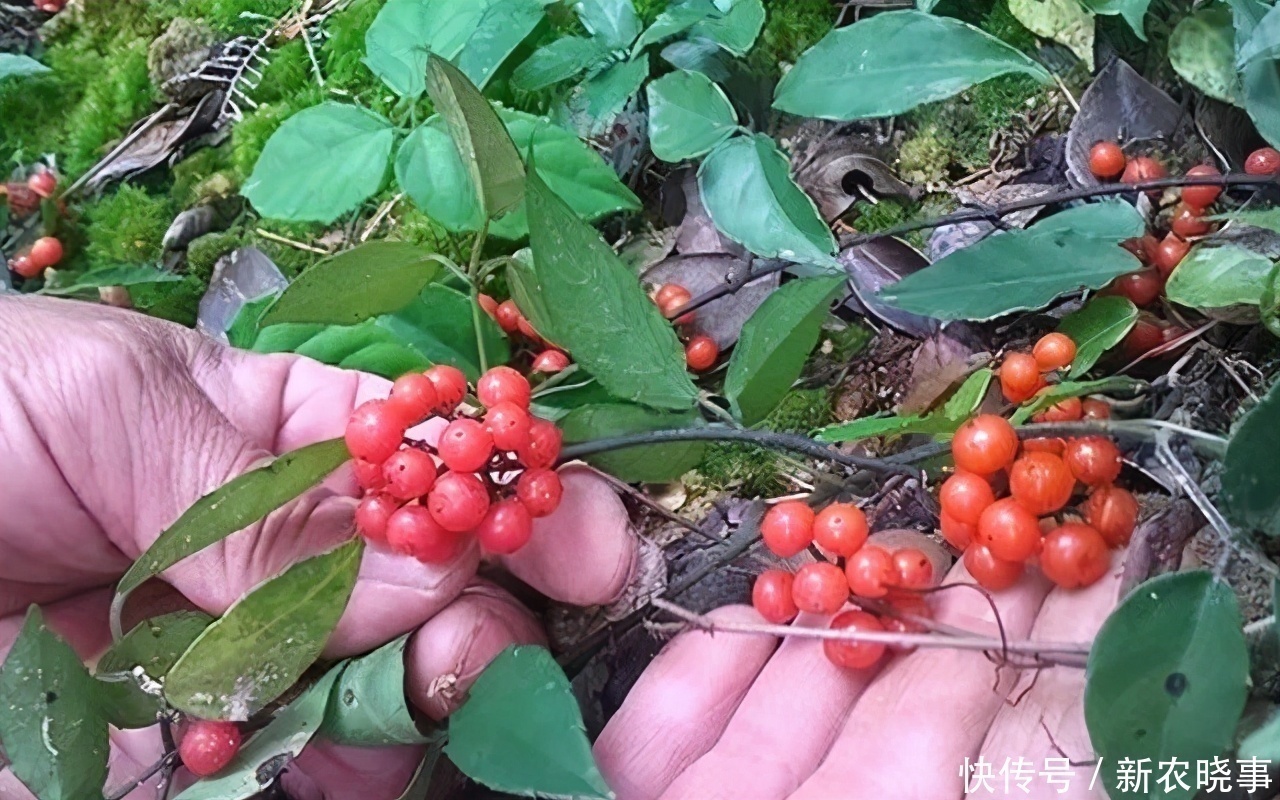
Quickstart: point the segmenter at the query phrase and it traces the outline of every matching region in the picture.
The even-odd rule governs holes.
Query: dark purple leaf
[[[743,325],[778,285],[781,276],[776,272],[757,279],[738,290],[697,309],[691,329],[712,337],[722,351],[736,342]],[[748,267],[744,261],[727,254],[673,256],[652,267],[643,276],[643,281],[656,286],[666,283],[676,283],[686,288],[694,297],[739,278]],[[756,269],[768,266],[769,261],[756,261]]]
[[[929,265],[928,259],[902,240],[885,237],[845,249],[837,256],[849,276],[852,293],[845,302],[846,307],[858,313],[872,316],[905,333],[918,337],[925,337],[937,330],[939,322],[889,306],[878,299],[878,291]]]

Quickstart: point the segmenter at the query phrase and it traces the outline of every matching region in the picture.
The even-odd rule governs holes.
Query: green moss
[[[740,445],[712,444],[697,471],[706,488],[716,491],[731,490],[743,496],[767,496],[775,494],[783,487],[779,475],[779,453],[766,449]],[[799,433],[806,433],[833,421],[830,392],[825,388],[806,390],[795,390],[787,394],[779,405],[765,421],[764,427],[777,431]]]
[[[173,167],[171,171],[173,183],[170,193],[175,204],[180,208],[187,208],[201,201],[229,195],[238,188],[238,181],[234,180],[232,160],[232,147],[228,142],[216,147],[199,149]]]
[[[194,326],[197,317],[199,302],[207,287],[206,282],[197,276],[189,276],[179,282],[144,285],[130,288],[130,293],[133,304],[139,310],[146,314],[188,326]]]
[[[780,63],[794,63],[803,52],[815,44],[832,29],[838,10],[827,0],[765,0],[766,18],[764,26],[754,48],[747,58],[752,68],[766,74],[778,75]]]
[[[945,149],[950,153],[953,172],[967,173],[990,165],[990,138],[996,130],[1007,127],[1013,114],[1025,112],[1029,101],[1043,92],[1043,88],[1033,79],[1027,76],[1014,75],[998,77],[973,87],[949,100],[924,106],[908,115],[919,135],[925,135],[928,139],[911,146],[918,149],[906,152],[903,157],[912,159],[913,167],[935,169],[938,149]]]
[[[936,124],[930,124],[917,131],[915,135],[903,142],[899,151],[899,173],[903,180],[915,184],[923,184],[944,181],[948,176],[951,160],[951,147],[953,140],[950,136],[941,132]]]
[[[206,234],[192,241],[187,248],[187,267],[191,275],[199,278],[207,284],[212,275],[215,264],[221,257],[243,245],[245,241],[244,233],[236,231],[226,231]]]
[[[836,363],[844,364],[849,362],[869,344],[875,335],[869,328],[857,321],[837,330],[827,330],[824,335],[831,341],[832,345],[828,358]],[[812,427],[820,427],[824,422]]]
[[[175,5],[179,15],[202,19],[222,34],[229,36],[261,34],[275,20],[295,6],[294,0],[185,0]]]
[[[148,193],[144,188],[126,184],[96,202],[86,205],[84,210],[87,221],[84,230],[87,243],[85,251],[91,265],[96,267],[120,265],[155,265],[161,257],[163,236],[177,211],[168,196]]]

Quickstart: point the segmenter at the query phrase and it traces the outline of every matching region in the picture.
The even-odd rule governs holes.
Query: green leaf
[[[393,380],[409,372],[425,371],[432,363],[423,355],[402,341],[375,320],[367,320],[355,326],[332,326],[304,323],[288,323],[271,326],[262,330],[251,344],[251,350],[262,353],[295,353],[333,366],[375,374]]]
[[[101,797],[106,776],[109,747],[107,723],[97,702],[97,685],[71,647],[45,626],[39,607],[30,606],[22,627],[0,670],[0,737],[13,774],[41,800],[74,800]]]
[[[1025,74],[1046,83],[1052,79],[1045,69],[1009,45],[979,29],[960,21],[913,10],[884,12],[832,32],[803,54],[776,87],[774,107],[797,115],[842,120],[898,115],[925,103],[946,99],[973,85],[1009,73]]]
[[[1085,288],[1096,289],[1120,275],[1140,269],[1141,263],[1130,253],[1117,245],[1122,241],[1142,234],[1146,222],[1132,206],[1119,201],[1109,201],[1068,209],[1024,229],[999,233],[952,253],[932,265],[880,290],[881,300],[910,312],[941,319],[989,320],[1014,311],[1041,308],[1060,295]]]
[[[730,360],[723,393],[744,425],[752,426],[764,419],[784,397],[800,374],[809,355],[817,341],[835,295],[844,289],[847,278],[843,275],[793,280],[772,293],[746,322]]]
[[[942,0],[916,0],[916,6],[918,10],[927,13],[932,13],[932,12],[936,6]]]
[[[633,46],[632,53],[637,53],[644,48],[684,32],[700,22],[724,16],[710,0],[687,0],[683,3],[666,8],[643,33]]]
[[[711,40],[738,56],[744,56],[754,44],[764,24],[766,13],[762,0],[715,0],[716,5],[723,15],[697,23],[691,29],[691,35]]]
[[[1267,277],[1259,304],[1260,317],[1263,324],[1273,335],[1280,337],[1280,264],[1277,265]]]
[[[287,690],[318,657],[346,607],[359,570],[363,541],[358,537],[325,554],[306,559],[258,586],[230,607],[224,615],[205,630],[171,669],[165,680],[165,698],[177,709],[203,718],[245,721]]]
[[[1149,793],[1119,792],[1116,769],[1121,758],[1157,764],[1175,757],[1191,764],[1217,756],[1231,746],[1234,731],[1245,703],[1248,660],[1240,613],[1232,590],[1203,570],[1162,575],[1136,588],[1108,618],[1094,640],[1086,672],[1085,717],[1092,744],[1102,763],[1102,779],[1109,793],[1166,800],[1192,797],[1195,788],[1183,790],[1175,782],[1164,788],[1152,780]]]
[[[506,60],[537,27],[544,17],[544,4],[537,0],[488,0],[484,13],[460,54],[455,58],[457,67],[474,85],[483,89]]]
[[[287,322],[349,325],[371,317],[400,309],[438,276],[440,269],[438,258],[421,247],[405,242],[377,241],[363,244],[318,262],[292,282],[260,319],[260,327]]]
[[[1275,469],[1275,455],[1280,445],[1280,382],[1273,385],[1266,396],[1244,416],[1232,434],[1227,448],[1222,479],[1223,500],[1230,517],[1240,526],[1272,536],[1280,535],[1280,470]]]
[[[383,184],[395,137],[394,129],[390,122],[375,113],[351,105],[325,102],[290,116],[270,137],[241,192],[263,216],[294,221],[311,221],[327,223],[354,209],[380,189]]]
[[[1215,247],[1200,245],[1193,248],[1178,265],[1166,283],[1165,294],[1170,301],[1196,309],[1215,309],[1238,305],[1258,306],[1274,264],[1271,260],[1257,253],[1235,245],[1227,245]]]
[[[539,90],[576,76],[603,58],[607,52],[607,48],[600,39],[567,36],[558,39],[535,52],[515,70],[512,76],[512,84],[518,89],[531,92]]]
[[[653,154],[664,161],[675,162],[704,155],[734,133],[738,124],[737,116],[729,100],[720,87],[700,73],[678,70],[650,83],[647,88],[649,107],[649,134]]]
[[[407,702],[405,691],[405,649],[408,639],[406,634],[368,654],[350,661],[334,687],[320,732],[326,739],[342,744],[373,746],[426,743],[434,739],[420,732]]]
[[[1241,74],[1245,108],[1261,135],[1273,145],[1280,145],[1280,61],[1259,60],[1246,65]],[[1237,53],[1247,44],[1254,32],[1270,12],[1270,6],[1255,0],[1230,0],[1235,30],[1235,47]]]
[[[1068,379],[1075,379],[1086,373],[1101,357],[1104,353],[1121,342],[1137,320],[1138,308],[1126,298],[1113,296],[1096,296],[1080,309],[1064,317],[1058,327],[1058,331],[1070,337],[1076,345],[1076,356],[1067,375]]]
[[[647,56],[642,55],[635,59],[613,63],[575,88],[567,103],[567,115],[574,127],[593,135],[603,132],[623,110],[629,101],[639,90],[649,73]]]
[[[579,0],[574,7],[583,25],[593,36],[601,39],[612,49],[627,48],[640,34],[641,23],[631,0]]]
[[[299,496],[351,458],[344,441],[339,438],[316,443],[282,455],[269,464],[240,476],[198,500],[172,525],[163,532],[120,579],[112,606],[112,624],[118,624],[120,610],[127,595],[147,580],[158,575],[183,559],[239,531]]]
[[[281,770],[300,754],[322,724],[334,685],[346,667],[344,663],[334,667],[273,718],[271,722],[244,745],[228,766],[215,777],[199,781],[178,795],[175,800],[246,800],[257,795],[275,781]]]
[[[1280,208],[1268,208],[1268,209],[1237,211],[1211,216],[1207,219],[1218,221],[1223,220],[1229,220],[1238,221],[1246,225],[1263,228],[1280,233]]]
[[[1236,105],[1242,105],[1243,91],[1235,65],[1234,35],[1231,14],[1225,7],[1214,5],[1204,7],[1183,19],[1171,33],[1168,50],[1170,63],[1178,74],[1189,83],[1209,96]]]
[[[40,293],[52,295],[67,295],[86,290],[109,286],[131,286],[182,281],[183,277],[174,273],[150,267],[117,266],[91,269],[77,275],[60,276],[60,279],[70,279],[70,283],[66,285],[45,286]]]
[[[582,218],[590,222],[613,212],[640,209],[640,202],[597,153],[571,132],[542,118],[520,112],[501,109],[499,113],[520,154],[525,157],[531,152],[540,178]],[[447,132],[443,118],[436,114],[411,134],[397,159],[397,177],[401,185],[420,208],[452,232],[478,231],[484,221],[476,190]],[[514,241],[528,236],[526,212],[523,204],[490,226],[490,235]]]
[[[937,436],[947,436],[954,433],[978,408],[986,394],[993,376],[992,370],[984,368],[976,371],[966,379],[942,408],[927,415],[894,415],[863,418],[820,429],[814,436],[820,441],[834,443],[854,441],[877,436],[915,434],[927,434]]]
[[[1240,46],[1237,53],[1237,65],[1241,68],[1259,60],[1273,60],[1280,56],[1280,13],[1274,5],[1267,12],[1258,22],[1249,36]]]
[[[449,740],[445,751],[457,767],[470,778],[500,791],[527,796],[537,795],[558,798],[613,798],[594,761],[580,712],[566,676],[546,649],[535,646],[509,646],[483,671],[470,690],[467,702],[449,718]]]
[[[941,410],[942,418],[958,426],[969,418],[978,408],[986,395],[994,373],[989,367],[974,371],[957,389]]]
[[[716,227],[726,235],[759,256],[823,265],[833,265],[836,242],[813,201],[791,178],[789,162],[767,135],[754,134],[731,138],[714,149],[699,168],[698,177],[702,200]]]
[[[448,364],[462,370],[473,383],[480,375],[480,359],[472,313],[472,300],[467,294],[439,284],[431,284],[422,291],[416,300],[393,314],[378,318],[375,324],[389,331],[396,339],[424,356],[433,364]],[[480,318],[481,339],[488,364],[504,364],[510,357],[509,340],[494,320],[483,314]]]
[[[1151,0],[1082,0],[1085,7],[1096,15],[1119,15],[1123,17],[1140,40],[1147,41],[1144,26],[1144,19],[1150,4]]]
[[[530,218],[530,241],[536,267],[535,272],[548,310],[553,316],[550,336],[616,397],[657,408],[679,410],[693,408],[699,393],[686,372],[683,351],[675,332],[646,295],[634,275],[591,227],[579,219],[535,172],[529,172],[527,194]]]
[[[1011,424],[1022,425],[1035,414],[1045,410],[1068,398],[1112,392],[1134,393],[1146,386],[1145,382],[1122,376],[1114,376],[1092,381],[1066,381],[1051,385],[1038,393],[1032,401],[1017,408],[1010,417]]]
[[[155,724],[165,705],[154,682],[161,680],[181,655],[212,621],[210,615],[194,611],[179,611],[143,621],[112,646],[98,661],[95,672],[104,706],[114,727],[125,729],[143,728]],[[144,675],[134,676],[134,668],[141,668]]]
[[[1080,0],[1009,0],[1009,9],[1013,16],[1035,35],[1054,40],[1071,50],[1087,67],[1091,73],[1094,69],[1094,23],[1093,14],[1081,4]]]
[[[24,77],[43,74],[50,72],[50,68],[27,56],[8,53],[0,53],[0,81],[12,77]]]
[[[559,421],[566,443],[574,443],[643,432],[701,427],[702,417],[694,410],[678,413],[662,412],[631,404],[607,403],[581,406],[571,411]],[[667,444],[631,447],[587,457],[588,463],[625,481],[660,483],[677,479],[700,463],[706,449],[703,442],[678,442]]]
[[[433,57],[428,62],[428,89],[431,99],[445,120],[462,163],[467,167],[472,185],[479,188],[482,209],[488,218],[497,218],[523,201],[524,181],[524,166],[505,127],[489,103],[459,69],[446,61]]]

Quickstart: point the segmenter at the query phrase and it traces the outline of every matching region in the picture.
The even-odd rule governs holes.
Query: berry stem
[[[122,800],[138,788],[144,783],[174,763],[178,757],[175,749],[166,753],[156,762],[150,766],[131,782],[109,795],[104,796],[104,800]]]
[[[483,247],[487,239],[489,224],[487,217],[474,242],[468,267],[467,278],[470,289],[473,328],[475,333],[479,365],[479,369],[482,374],[488,371],[488,360],[483,337],[481,316],[484,312],[479,303],[479,273],[482,257]]]

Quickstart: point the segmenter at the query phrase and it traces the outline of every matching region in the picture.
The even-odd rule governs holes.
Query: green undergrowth
[[[800,55],[829,32],[839,12],[839,8],[827,0],[765,0],[766,20],[756,45],[748,55],[748,62],[752,69],[768,75],[779,76],[781,63],[793,64]]]

